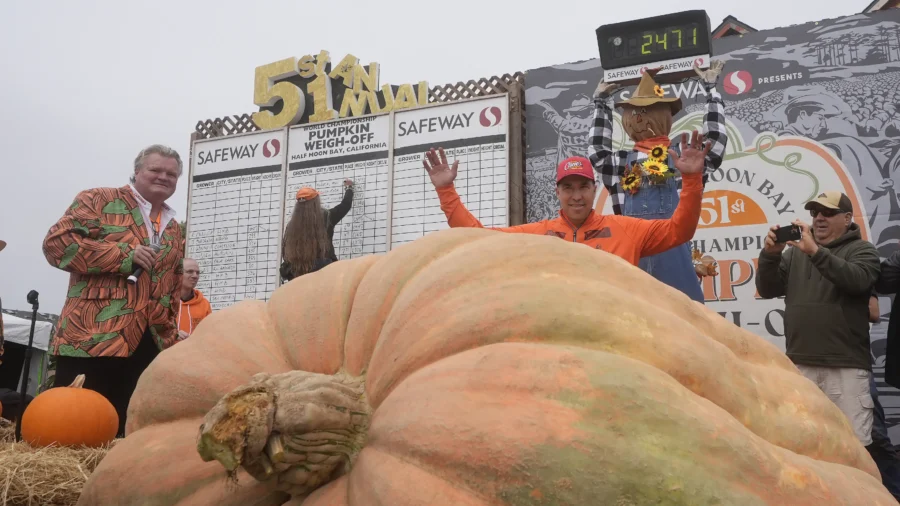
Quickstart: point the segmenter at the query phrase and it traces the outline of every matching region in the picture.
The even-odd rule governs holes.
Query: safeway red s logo
[[[270,139],[263,144],[263,155],[267,158],[271,158],[279,154],[280,150],[280,141],[276,139]]]
[[[725,92],[732,95],[738,95],[746,93],[752,90],[753,84],[753,77],[748,71],[744,70],[730,72],[725,77],[723,85]]]
[[[479,118],[481,125],[485,127],[491,127],[499,125],[502,119],[502,114],[500,108],[495,106],[491,106],[493,107],[486,108],[481,111]]]

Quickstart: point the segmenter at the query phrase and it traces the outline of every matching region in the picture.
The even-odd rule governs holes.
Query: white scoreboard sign
[[[507,95],[498,97],[409,110],[395,114],[393,156],[391,245],[395,246],[412,241],[430,232],[449,228],[437,195],[423,166],[422,160],[425,152],[432,148],[443,148],[449,162],[459,161],[458,173],[454,185],[464,205],[486,227],[504,227],[509,225],[507,136],[508,128],[508,109]]]
[[[460,161],[455,185],[465,206],[487,227],[510,226],[509,99],[506,94],[382,114],[310,124],[275,130],[195,141],[190,165],[186,255],[197,260],[202,270],[198,287],[207,297],[215,311],[245,299],[267,300],[281,282],[280,273],[282,232],[293,211],[297,189],[307,186],[317,189],[324,209],[350,208],[335,228],[334,245],[339,260],[380,253],[448,226],[435,191],[421,163],[426,150],[443,147],[450,161]],[[344,179],[354,181],[352,201],[345,201]]]

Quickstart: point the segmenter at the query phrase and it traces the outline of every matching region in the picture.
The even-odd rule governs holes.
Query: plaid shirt
[[[612,151],[613,124],[612,119],[612,110],[606,99],[594,97],[595,106],[594,121],[591,129],[588,150],[588,157],[610,195],[613,210],[616,215],[623,215],[624,190],[618,184],[626,169],[626,160],[631,152],[630,150]],[[715,83],[707,83],[701,80],[707,91],[707,107],[704,119],[704,140],[712,142],[712,147],[706,158],[703,174],[703,183],[705,187],[710,172],[721,166],[727,143],[727,139],[723,100],[715,88]],[[670,143],[672,152],[680,153],[680,141]],[[681,175],[676,173],[675,179],[680,183]]]

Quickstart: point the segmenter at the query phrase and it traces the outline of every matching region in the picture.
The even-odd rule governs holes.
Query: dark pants
[[[866,447],[881,473],[883,486],[900,502],[900,454],[891,442],[887,429],[884,411],[878,399],[877,389],[874,378],[874,373],[870,377],[870,389],[874,404],[874,418],[872,432],[873,443]]]
[[[100,393],[115,407],[119,418],[119,428],[117,437],[124,437],[128,404],[140,376],[159,353],[158,349],[149,331],[144,333],[138,347],[130,357],[93,357],[89,358],[58,356],[54,386],[66,386],[72,383],[77,375],[85,374],[84,387]]]
[[[18,391],[20,382],[25,364],[25,358],[26,346],[8,341],[4,342],[4,353],[0,358],[0,388],[5,388]]]

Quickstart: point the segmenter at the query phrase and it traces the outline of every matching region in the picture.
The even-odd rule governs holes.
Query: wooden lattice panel
[[[195,127],[196,133],[203,139],[232,135],[241,133],[258,131],[261,129],[251,120],[251,114],[242,114],[229,117],[219,118],[203,121],[198,121]]]
[[[499,77],[493,76],[489,78],[484,78],[440,86],[432,88],[429,95],[429,102],[448,102],[510,92],[512,88],[524,86],[524,74],[518,72],[512,75],[506,74]]]
[[[503,93],[513,93],[514,89],[524,94],[524,74],[519,72],[512,74],[504,74],[499,77],[495,76],[433,87],[429,92],[428,103],[448,102]],[[261,130],[251,119],[251,114],[247,113],[197,122],[195,129],[196,139],[207,139]],[[521,108],[521,116],[524,123],[524,108]]]

